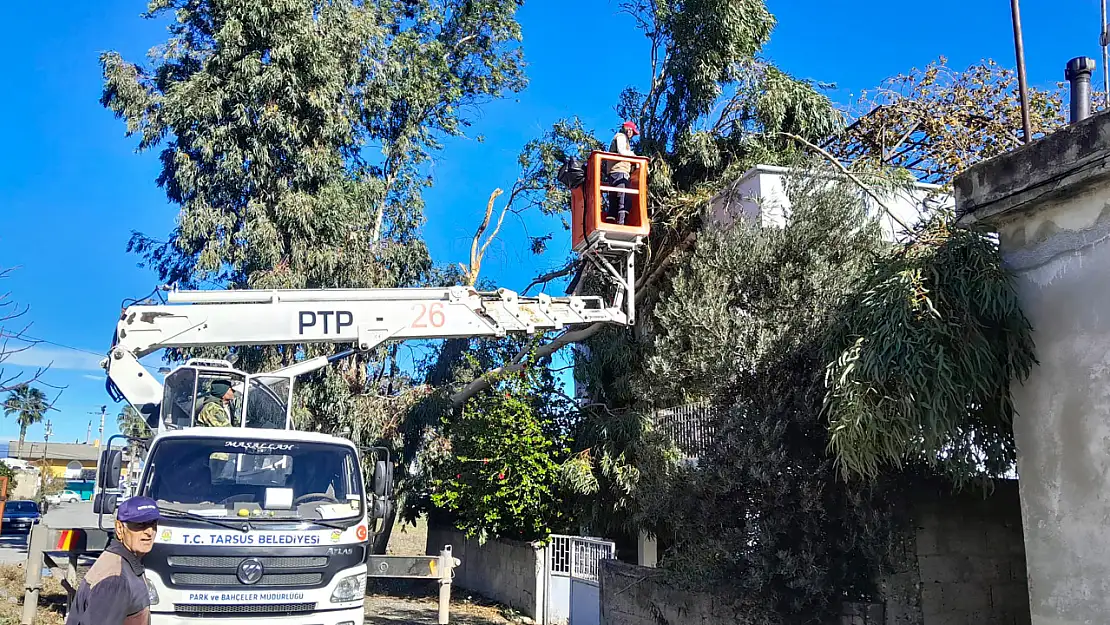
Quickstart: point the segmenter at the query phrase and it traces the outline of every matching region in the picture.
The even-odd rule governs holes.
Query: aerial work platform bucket
[[[586,178],[584,183],[572,189],[572,242],[574,250],[581,252],[603,232],[604,239],[631,243],[646,238],[650,231],[650,223],[647,211],[647,176],[648,158],[638,156],[625,156],[614,153],[596,151],[591,153],[586,168]],[[606,186],[605,165],[611,166],[620,161],[631,162],[633,166],[627,188]],[[610,193],[626,193],[625,207],[628,212],[624,225],[604,221],[604,216]]]

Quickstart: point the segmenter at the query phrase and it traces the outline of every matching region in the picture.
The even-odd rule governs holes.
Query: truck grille
[[[167,564],[172,567],[191,567],[213,569],[236,569],[247,556],[199,556],[180,555],[167,557]],[[315,568],[322,568],[328,565],[328,556],[290,556],[288,557],[261,557],[257,558],[266,569]]]
[[[235,574],[191,573],[173,573],[171,577],[172,582],[179,585],[192,587],[215,586],[238,586],[243,585]],[[321,584],[323,578],[322,573],[294,573],[292,574],[264,574],[258,582],[250,586],[254,587],[296,586]]]
[[[313,612],[316,608],[316,602],[307,602],[305,603],[258,604],[231,604],[227,605],[197,604],[175,604],[174,609],[177,615],[196,616],[232,614],[241,615],[293,615]]]

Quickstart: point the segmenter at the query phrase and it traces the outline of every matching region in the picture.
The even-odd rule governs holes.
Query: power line
[[[24,334],[22,338],[29,342],[38,343],[43,343],[82,353],[103,357],[105,356],[105,354],[71,346],[39,338]]]

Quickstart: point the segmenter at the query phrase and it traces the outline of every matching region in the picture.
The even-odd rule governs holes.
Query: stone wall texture
[[[451,545],[454,557],[462,561],[455,571],[453,586],[468,590],[513,608],[532,619],[537,619],[542,612],[543,549],[528,543],[515,541],[491,540],[482,545],[475,539],[467,539],[463,533],[450,529],[429,527],[426,548],[426,554],[438,555],[445,545]]]
[[[900,567],[879,582],[884,599],[878,604],[845,604],[837,625],[1029,625],[1030,618],[1021,517],[1016,480],[1001,480],[989,497],[972,494],[940,497],[923,494],[913,510],[915,531],[902,547]],[[735,602],[709,593],[690,593],[671,588],[656,570],[608,560],[601,570],[602,625],[749,624],[736,615],[743,612]]]
[[[920,609],[924,625],[959,625],[977,623],[1004,625],[1027,625],[1031,622],[1026,576],[1026,565],[1017,480],[997,481],[995,490],[988,498],[972,494],[924,499],[915,507],[917,568],[920,581]]]

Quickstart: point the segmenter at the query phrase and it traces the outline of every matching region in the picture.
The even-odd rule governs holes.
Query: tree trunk
[[[17,457],[22,457],[22,450],[25,439],[27,429],[27,425],[21,424],[19,439],[19,443],[17,449]]]
[[[388,546],[390,540],[397,515],[397,510],[399,506],[399,502],[395,502],[395,504],[386,518],[382,519],[382,531],[378,534],[374,536],[371,553],[377,555],[384,555]]]

